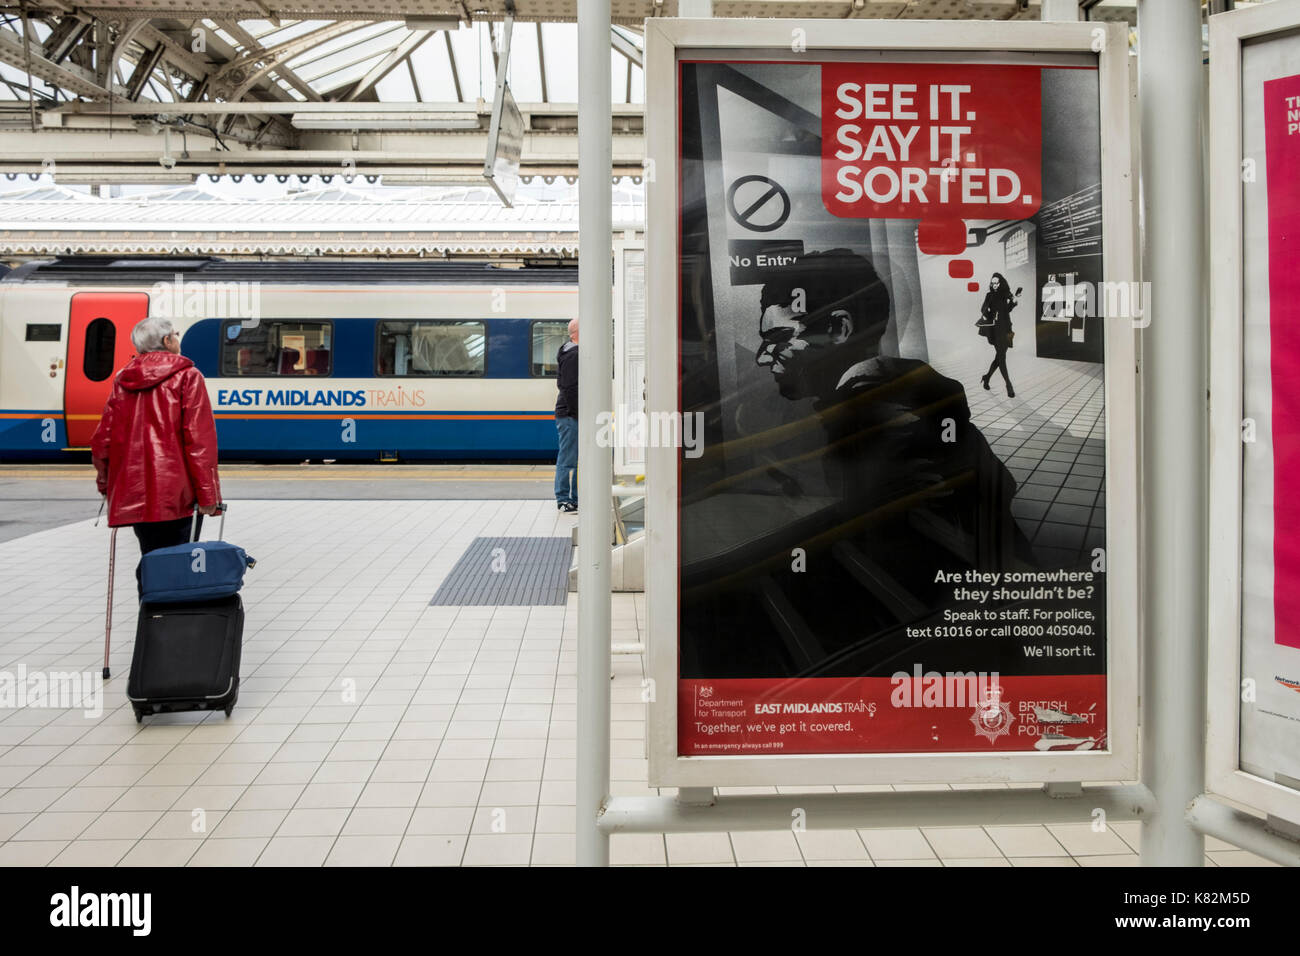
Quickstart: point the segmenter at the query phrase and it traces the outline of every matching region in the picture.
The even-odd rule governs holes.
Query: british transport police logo
[[[970,718],[977,735],[987,738],[991,744],[996,742],[997,738],[1008,733],[1015,719],[1008,704],[1002,701],[1002,687],[993,684],[982,696]]]

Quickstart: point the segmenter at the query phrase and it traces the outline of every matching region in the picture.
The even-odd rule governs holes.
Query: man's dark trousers
[[[577,469],[578,419],[571,417],[557,417],[556,421],[558,442],[558,449],[554,488],[557,505],[577,504]]]

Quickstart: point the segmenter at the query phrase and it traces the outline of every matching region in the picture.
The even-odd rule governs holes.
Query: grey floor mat
[[[430,605],[451,606],[510,606],[561,605],[566,602],[572,546],[570,536],[560,537],[476,537],[431,600]]]

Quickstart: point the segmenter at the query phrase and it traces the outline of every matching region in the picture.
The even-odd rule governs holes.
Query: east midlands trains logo
[[[218,389],[217,394],[218,407],[310,407],[314,406],[337,407],[361,407],[367,404],[366,390],[355,389],[311,390],[303,389]]]
[[[992,745],[999,736],[1009,733],[1011,725],[1015,719],[1008,704],[1002,701],[1002,689],[998,684],[989,687],[978,703],[970,719],[977,735],[985,737]]]

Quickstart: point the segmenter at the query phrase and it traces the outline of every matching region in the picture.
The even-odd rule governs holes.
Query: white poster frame
[[[647,604],[649,639],[648,726],[649,785],[682,787],[838,785],[1132,780],[1137,777],[1139,661],[1138,446],[1137,330],[1128,319],[1108,321],[1105,348],[1108,604],[1108,749],[1088,752],[942,753],[679,757],[677,725],[678,448],[647,447]],[[678,412],[678,116],[676,64],[680,54],[765,54],[777,60],[842,51],[895,51],[949,59],[966,55],[984,62],[1026,62],[1025,54],[1090,53],[1097,57],[1099,73],[1104,246],[1103,270],[1106,281],[1137,280],[1135,151],[1131,142],[1133,96],[1125,25],[1092,23],[651,19],[646,21],[647,259],[647,411]]]
[[[1243,357],[1244,311],[1243,216],[1242,45],[1300,29],[1300,2],[1278,0],[1272,3],[1210,17],[1209,129],[1215,130],[1209,141],[1210,265],[1210,361],[1209,586],[1207,590],[1209,638],[1207,684],[1206,791],[1269,815],[1300,823],[1300,791],[1241,769],[1240,752],[1242,685]]]
[[[645,252],[645,240],[629,230],[623,233],[623,237],[613,240],[613,267],[614,369],[615,428],[622,429],[627,426],[619,420],[619,411],[633,409],[638,403],[638,383],[627,381],[626,364],[629,335],[626,301],[627,292],[626,253],[630,251]],[[613,471],[615,478],[634,478],[645,474],[645,461],[630,461],[628,444],[622,439],[622,432],[616,432],[620,439],[615,442]],[[642,342],[645,343],[645,329],[642,328]]]

